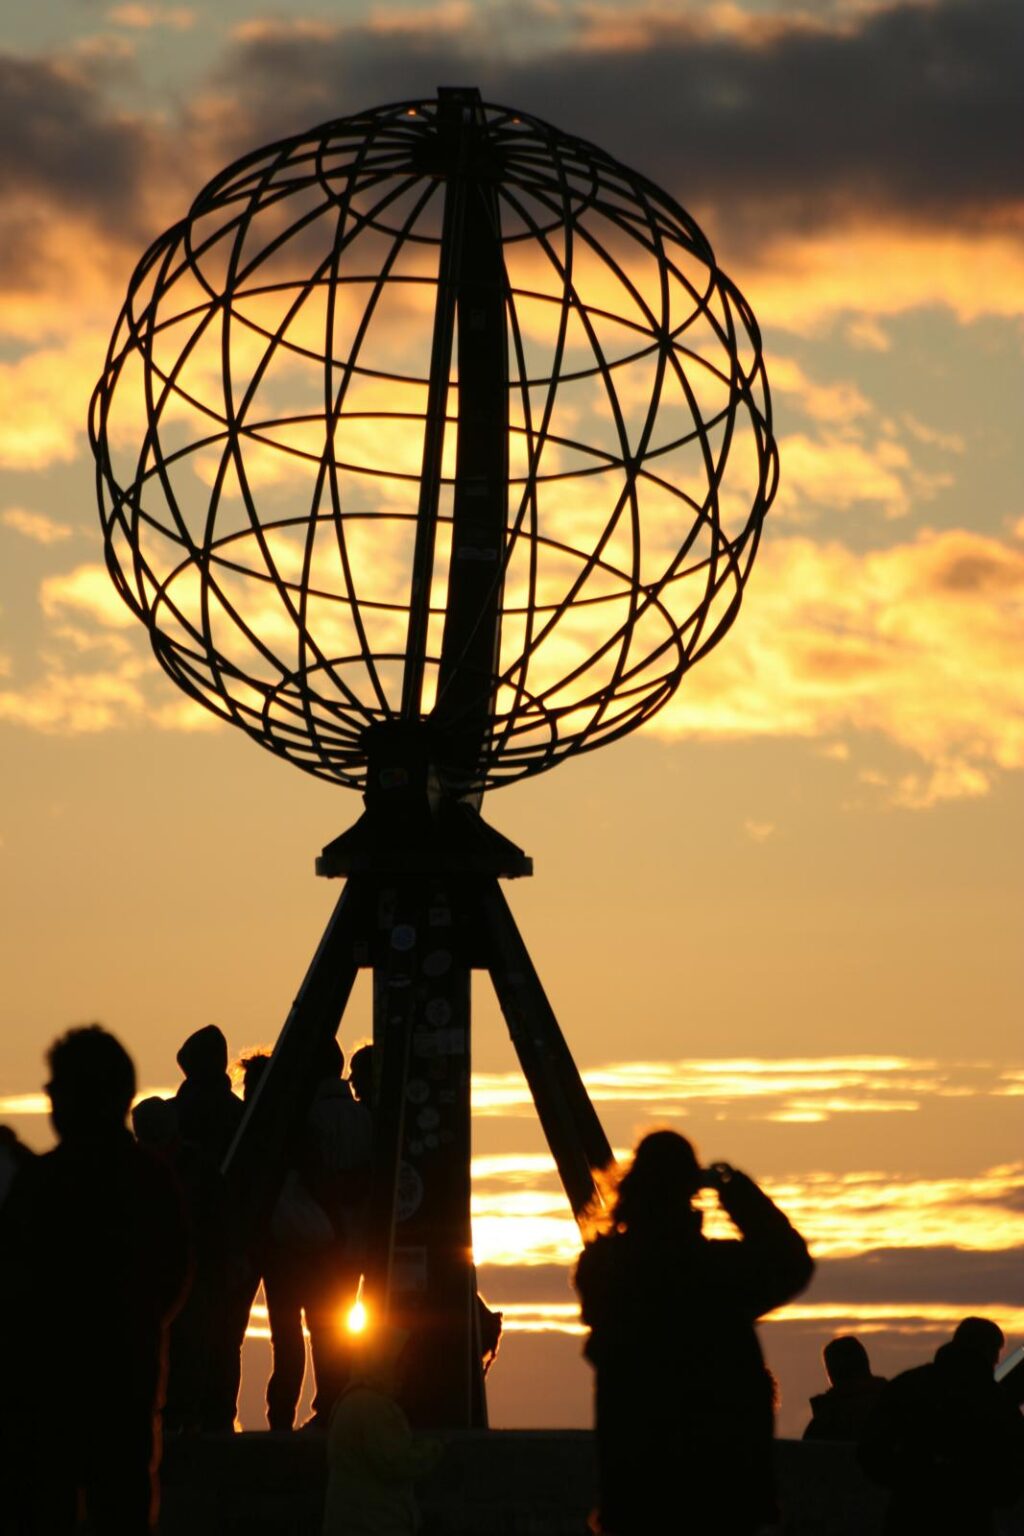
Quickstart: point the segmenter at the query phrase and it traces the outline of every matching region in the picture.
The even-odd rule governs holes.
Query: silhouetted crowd
[[[575,1275],[584,1320],[591,1329],[585,1352],[594,1368],[600,1500],[591,1528],[608,1536],[649,1536],[653,1533],[747,1536],[773,1528],[779,1516],[771,1457],[776,1386],[763,1361],[754,1325],[758,1318],[795,1297],[810,1280],[813,1264],[803,1239],[755,1182],[724,1163],[702,1169],[689,1141],[671,1131],[656,1131],[641,1140],[601,1231],[586,1245]],[[804,1438],[856,1443],[859,1462],[868,1477],[889,1491],[885,1536],[995,1536],[994,1512],[1024,1494],[1023,1366],[996,1380],[1004,1338],[995,1322],[965,1318],[931,1361],[887,1382],[872,1374],[864,1344],[849,1336],[830,1341],[823,1355],[830,1388],[812,1399],[812,1418]],[[738,1239],[707,1239],[696,1198],[702,1189],[712,1190],[739,1233]]]
[[[812,1417],[803,1438],[857,1443],[860,1465],[873,1481],[890,1491],[885,1528],[887,1536],[910,1536],[917,1531],[937,1536],[989,1536],[996,1531],[994,1512],[1015,1502],[1024,1492],[1024,1423],[1019,1406],[1024,1395],[1019,1372],[997,1370],[1006,1339],[994,1321],[972,1316],[961,1321],[950,1340],[939,1348],[932,1362],[911,1369],[888,1381],[873,1374],[865,1347],[849,1335],[831,1340],[822,1353],[830,1389],[811,1399]]]
[[[329,1470],[324,1536],[406,1536],[417,1528],[413,1485],[442,1455],[441,1441],[414,1435],[402,1404],[407,1336],[382,1324],[355,1354],[338,1320],[356,1299],[363,1266],[372,1151],[373,1055],[370,1046],[355,1052],[346,1080],[343,1054],[334,1039],[321,1047],[311,1102],[289,1147],[287,1169],[254,1242],[238,1226],[223,1167],[271,1059],[259,1051],[242,1060],[243,1098],[233,1092],[225,1036],[212,1024],[187,1038],[176,1057],[184,1079],[173,1098],[136,1100],[135,1066],[121,1044],[99,1025],[70,1030],[49,1050],[47,1091],[58,1145],[39,1157],[0,1127],[0,1519],[5,1536],[64,1536],[85,1510],[95,1536],[147,1536],[154,1528],[161,1436],[231,1432],[235,1426],[242,1345],[257,1290],[264,1287],[273,1354],[266,1409],[271,1430],[293,1430],[305,1371],[304,1325],[310,1339],[316,1392],[306,1429],[325,1432]],[[644,1136],[580,1257],[575,1276],[594,1374],[600,1499],[591,1530],[614,1536],[754,1536],[779,1518],[771,1454],[778,1394],[757,1340],[756,1321],[803,1291],[814,1269],[805,1241],[755,1181],[724,1162],[702,1167],[690,1142],[670,1130]],[[966,1317],[932,1360],[889,1381],[873,1374],[864,1344],[850,1336],[833,1339],[823,1353],[829,1388],[813,1398],[806,1440],[851,1442],[867,1475],[889,1491],[886,1536],[993,1536],[995,1511],[1024,1493],[1023,1368],[996,1370],[1005,1340],[994,1321]],[[710,1191],[739,1233],[734,1239],[708,1239],[703,1230],[702,1191]]]
[[[187,1038],[176,1057],[183,1079],[173,1099],[136,1099],[135,1065],[117,1039],[97,1025],[68,1031],[50,1050],[47,1090],[58,1146],[36,1157],[4,1127],[0,1150],[0,1528],[14,1536],[56,1536],[73,1529],[83,1502],[95,1532],[134,1536],[153,1529],[161,1435],[234,1431],[240,1382],[242,1346],[257,1288],[264,1287],[274,1357],[266,1399],[270,1427],[284,1432],[294,1427],[305,1368],[304,1323],[310,1339],[316,1393],[307,1429],[325,1429],[335,1402],[349,1384],[352,1363],[341,1318],[356,1299],[362,1264],[363,1222],[371,1159],[372,1046],[356,1051],[347,1080],[342,1052],[334,1039],[322,1045],[313,1096],[268,1221],[254,1246],[239,1231],[223,1168],[246,1109],[231,1087],[226,1037],[212,1024]],[[270,1057],[256,1052],[242,1062],[245,1098],[252,1097]]]

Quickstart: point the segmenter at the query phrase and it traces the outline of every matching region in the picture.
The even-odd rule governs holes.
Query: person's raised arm
[[[758,1317],[786,1303],[803,1290],[812,1276],[814,1265],[806,1243],[785,1215],[751,1178],[726,1164],[713,1164],[714,1183],[721,1205],[741,1233],[742,1243],[722,1247],[735,1247],[734,1281],[751,1316]]]

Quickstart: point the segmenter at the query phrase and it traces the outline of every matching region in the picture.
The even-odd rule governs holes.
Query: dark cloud
[[[494,1264],[477,1265],[477,1277],[480,1290],[485,1297],[504,1302],[536,1303],[545,1302],[570,1302],[576,1297],[570,1283],[571,1267],[550,1264],[509,1266]]]
[[[856,1303],[946,1304],[970,1309],[1006,1305],[1017,1307],[1024,1304],[1024,1279],[1018,1250],[979,1251],[945,1247],[879,1249],[846,1258],[820,1259],[812,1284],[804,1299],[815,1302]]]
[[[892,6],[839,31],[795,23],[728,36],[712,34],[698,17],[652,23],[646,35],[625,49],[600,36],[543,50],[545,18],[519,19],[535,45],[531,58],[504,56],[479,21],[457,33],[410,16],[397,33],[360,25],[322,31],[283,23],[256,25],[232,43],[205,81],[202,111],[158,124],[112,111],[102,71],[89,74],[60,60],[0,54],[0,194],[85,216],[136,244],[181,213],[191,193],[221,164],[275,138],[375,104],[433,94],[438,84],[476,83],[490,100],[517,105],[600,144],[665,186],[699,213],[713,210],[715,231],[759,239],[868,214],[914,221],[1024,222],[1024,161],[1019,152],[1024,126],[1024,9],[1014,0],[948,0]],[[36,243],[25,223],[7,234],[21,264]]]
[[[820,1304],[834,1303],[838,1309],[855,1304],[904,1305],[942,1304],[969,1310],[1024,1305],[1024,1280],[1019,1249],[980,1251],[940,1246],[877,1249],[848,1257],[819,1259],[811,1286],[800,1300]],[[569,1270],[556,1265],[520,1266],[480,1265],[479,1282],[483,1293],[500,1301],[535,1302],[570,1301],[574,1297],[569,1282]]]
[[[73,212],[130,222],[143,188],[151,152],[150,139],[139,124],[111,118],[97,85],[68,71],[57,62],[0,54],[0,141],[4,145],[0,165],[0,194],[6,199],[28,194]]]
[[[934,573],[934,584],[941,591],[972,594],[991,592],[994,596],[1018,590],[1024,580],[1024,569],[1019,561],[972,555],[954,555]]]
[[[229,136],[238,149],[380,102],[432,95],[437,84],[477,83],[489,99],[522,107],[596,142],[664,184],[690,206],[715,206],[717,220],[773,232],[869,213],[940,222],[952,216],[990,221],[1005,218],[1024,198],[1024,162],[1019,152],[1024,126],[1024,8],[1015,0],[948,0],[892,6],[839,31],[794,24],[742,38],[710,35],[699,19],[660,23],[639,46],[570,48],[526,60],[502,59],[473,31],[459,38],[429,29],[380,36],[367,28],[342,28],[332,37],[311,37],[279,28],[237,42],[220,69],[220,82],[237,95],[240,111]]]

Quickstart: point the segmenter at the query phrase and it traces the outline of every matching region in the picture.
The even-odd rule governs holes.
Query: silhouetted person
[[[267,1230],[258,1241],[253,1257],[255,1269],[263,1283],[272,1347],[272,1369],[267,1386],[267,1416],[270,1430],[289,1431],[293,1428],[305,1370],[305,1343],[302,1326],[302,1315],[304,1246],[297,1232],[288,1227],[297,1175],[289,1169]],[[241,1061],[244,1076],[243,1101],[249,1104],[270,1061],[269,1053],[255,1051]],[[326,1213],[319,1213],[321,1241],[330,1241],[332,1236]]]
[[[480,1358],[485,1378],[498,1355],[503,1331],[503,1312],[490,1308],[478,1290],[476,1296],[476,1320],[479,1338]]]
[[[374,1049],[371,1043],[358,1048],[352,1055],[349,1064],[349,1080],[356,1102],[365,1106],[372,1111],[374,1090]]]
[[[950,1342],[940,1347],[932,1363],[905,1372],[888,1383],[860,1442],[860,1462],[870,1478],[891,1490],[885,1526],[886,1536],[992,1536],[995,1530],[994,1510],[1012,1503],[1024,1489],[1024,1418],[994,1381],[993,1373],[1004,1343],[1002,1331],[990,1320],[973,1317],[961,1321]]]
[[[721,1163],[702,1171],[689,1141],[669,1130],[644,1137],[619,1187],[608,1231],[586,1245],[575,1275],[584,1320],[591,1330],[585,1353],[596,1370],[596,1430],[600,1480],[600,1529],[615,1536],[645,1536],[682,1530],[726,1536],[752,1532],[776,1513],[771,1455],[773,1431],[773,1385],[763,1361],[754,1321],[789,1300],[806,1285],[814,1268],[804,1241],[778,1209],[751,1179]],[[692,1199],[704,1185],[712,1188],[743,1236],[740,1240],[706,1240]]]
[[[221,1167],[245,1112],[243,1102],[233,1093],[228,1072],[228,1046],[223,1032],[211,1023],[188,1036],[175,1058],[185,1077],[174,1098],[182,1143],[197,1149],[209,1161]],[[234,1428],[241,1371],[241,1350],[249,1315],[250,1282],[238,1247],[234,1245],[225,1256],[223,1322],[210,1341],[210,1389],[203,1415],[203,1428],[229,1434]]]
[[[329,1243],[310,1252],[303,1272],[303,1305],[310,1334],[316,1389],[309,1427],[325,1428],[331,1408],[347,1380],[350,1367],[347,1338],[341,1323],[356,1297],[362,1258],[362,1215],[368,1190],[372,1148],[372,1122],[367,1105],[355,1102],[350,1086],[343,1078],[344,1056],[335,1038],[324,1041],[319,1054],[317,1084],[306,1121],[299,1165],[302,1180],[330,1221],[333,1235]]]
[[[19,1170],[4,1209],[0,1291],[5,1332],[5,1361],[18,1385],[23,1411],[19,1450],[25,1475],[22,1528],[36,1536],[59,1536],[74,1529],[80,1493],[95,1536],[147,1536],[154,1518],[159,1441],[156,1414],[162,1389],[166,1330],[187,1281],[188,1243],[181,1196],[169,1170],[134,1141],[125,1123],[135,1086],[134,1066],[118,1040],[98,1026],[70,1030],[49,1052],[51,1115],[60,1145]]]
[[[823,1351],[823,1361],[830,1384],[829,1390],[810,1398],[812,1417],[804,1432],[803,1439],[850,1442],[858,1441],[886,1384],[886,1379],[872,1374],[868,1354],[862,1342],[853,1336],[841,1336],[827,1342]]]
[[[8,1197],[21,1170],[33,1160],[35,1154],[23,1144],[11,1127],[0,1125],[0,1529],[4,1528],[5,1517],[13,1530],[25,1527],[27,1517],[23,1500],[24,1491],[22,1473],[23,1454],[19,1439],[24,1417],[24,1405],[21,1399],[22,1385],[13,1369],[16,1352],[24,1338],[25,1321],[9,1297],[11,1238],[9,1231]]]
[[[195,1143],[182,1141],[175,1101],[154,1097],[136,1103],[131,1117],[137,1140],[173,1168],[186,1204],[194,1261],[192,1282],[187,1299],[170,1327],[166,1397],[163,1418],[165,1433],[174,1434],[219,1427],[222,1417],[224,1332],[229,1322],[228,1304],[234,1254],[234,1223],[226,1181],[218,1165]]]
[[[222,1164],[242,1118],[245,1106],[233,1093],[227,1071],[228,1055],[227,1042],[220,1028],[211,1024],[195,1032],[187,1038],[177,1053],[177,1062],[185,1077],[175,1095],[180,1133],[183,1140],[199,1146],[218,1165]]]
[[[22,1143],[10,1126],[0,1124],[0,1209],[3,1206],[18,1171],[35,1157],[33,1152]]]

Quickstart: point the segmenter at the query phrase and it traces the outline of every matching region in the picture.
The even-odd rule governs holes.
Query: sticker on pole
[[[413,1215],[419,1208],[423,1201],[424,1189],[423,1179],[417,1169],[410,1163],[403,1161],[399,1166],[395,1202],[395,1222],[403,1222]]]

